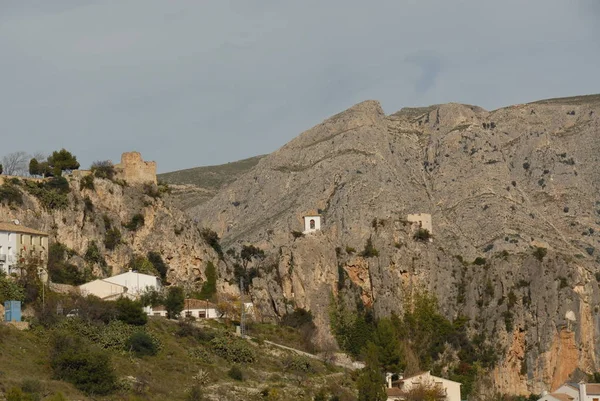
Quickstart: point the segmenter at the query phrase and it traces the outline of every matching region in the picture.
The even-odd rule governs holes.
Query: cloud
[[[268,0],[222,2],[217,0],[165,2],[161,0],[136,0],[79,2],[72,0],[39,1],[35,2],[3,2],[0,7],[0,75],[2,122],[3,153],[18,150],[49,152],[64,146],[76,152],[84,166],[97,159],[118,159],[121,152],[134,149],[157,161],[160,171],[224,162],[272,151],[323,119],[365,99],[378,99],[389,114],[403,107],[456,101],[480,105],[489,109],[530,100],[600,91],[598,40],[598,9],[596,1],[567,2],[556,0],[508,1],[492,3],[470,0],[451,2],[437,0],[428,2],[383,0],[368,3],[358,0],[287,2]]]

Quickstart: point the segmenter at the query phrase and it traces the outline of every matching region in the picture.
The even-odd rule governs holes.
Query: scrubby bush
[[[25,186],[26,190],[37,198],[42,206],[47,210],[59,210],[66,209],[69,205],[68,195],[69,193],[69,184],[65,177],[58,176],[46,181],[42,182],[26,181]]]
[[[473,262],[474,265],[482,266],[486,264],[487,262],[486,258],[481,257],[477,257]]]
[[[68,257],[72,256],[74,252],[59,242],[50,243],[48,254],[48,272],[51,280],[56,283],[75,285],[80,285],[86,282],[91,276],[91,272],[82,271],[75,265],[67,262]]]
[[[169,267],[165,263],[161,255],[157,252],[151,251],[147,253],[147,258],[154,267],[159,274],[163,284],[166,282],[166,278]]]
[[[231,378],[238,381],[242,381],[244,380],[244,376],[242,371],[239,366],[235,365],[230,368],[230,369],[227,374]]]
[[[14,185],[6,182],[0,186],[0,202],[5,204],[9,206],[16,205],[23,205],[23,197],[21,191]]]
[[[206,280],[203,284],[200,292],[198,298],[207,300],[212,298],[216,294],[217,290],[216,285],[217,278],[217,274],[216,269],[214,265],[211,261],[208,261],[205,270]]]
[[[159,190],[158,186],[155,185],[150,183],[145,183],[143,186],[143,193],[155,199],[159,197],[160,197],[161,194]]]
[[[122,298],[116,300],[117,319],[123,322],[131,325],[142,326],[146,324],[148,319],[147,315],[144,311],[141,302],[132,300],[128,298]]]
[[[80,188],[81,190],[86,189],[93,190],[95,189],[94,184],[94,176],[90,174],[83,177],[80,182]]]
[[[106,262],[102,254],[95,241],[91,240],[88,244],[87,250],[84,255],[84,260],[89,263],[94,264],[98,264],[101,266],[106,266]]]
[[[185,297],[184,293],[183,288],[176,286],[170,286],[167,292],[167,295],[164,302],[167,313],[167,318],[172,319],[178,317],[184,308]]]
[[[415,233],[413,237],[415,240],[424,242],[429,241],[432,236],[430,232],[426,229],[422,228],[419,228]]]
[[[116,172],[114,166],[111,161],[105,160],[107,161],[95,161],[91,166],[91,171],[94,176],[98,178],[106,179],[111,180],[113,179]]]
[[[256,356],[254,351],[248,342],[229,334],[225,334],[215,337],[210,343],[211,347],[215,353],[230,362],[237,363],[250,363],[256,361]]]
[[[535,247],[533,254],[539,261],[542,261],[543,259],[547,254],[547,249],[543,247]]]
[[[361,252],[361,256],[362,256],[367,258],[380,256],[378,251],[373,245],[371,237],[369,237],[365,245],[363,252]]]
[[[69,382],[75,385],[75,387],[87,394],[104,395],[108,394],[114,391],[116,386],[116,377],[112,368],[109,354],[91,346],[85,342],[82,338],[72,335],[64,333],[60,333],[54,338],[51,355],[51,365],[55,378]]]
[[[142,331],[140,331],[135,333],[129,337],[126,344],[127,348],[134,353],[139,357],[144,356],[152,356],[158,354],[158,348],[150,335]]]
[[[117,247],[117,245],[121,243],[121,233],[119,229],[115,228],[111,228],[106,231],[104,239],[104,244],[106,248],[106,249],[113,250]]]
[[[220,239],[216,232],[208,228],[204,228],[201,232],[201,235],[205,242],[215,250],[221,259],[223,258],[223,252],[221,246],[219,242]]]
[[[126,228],[131,231],[136,231],[140,228],[144,226],[145,222],[144,216],[142,214],[138,213],[133,216],[129,222],[123,225]]]

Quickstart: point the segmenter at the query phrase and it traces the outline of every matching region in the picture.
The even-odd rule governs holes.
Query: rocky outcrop
[[[517,105],[489,112],[473,105],[450,104],[408,109],[386,116],[377,101],[365,101],[315,126],[270,155],[207,202],[187,211],[220,234],[225,248],[251,243],[266,251],[274,259],[272,270],[262,272],[252,283],[253,297],[264,313],[281,316],[296,306],[310,309],[319,324],[322,342],[328,341],[328,305],[343,272],[355,283],[359,297],[380,316],[403,311],[405,300],[417,289],[426,289],[436,295],[445,314],[452,318],[461,314],[470,318],[473,331],[485,331],[504,353],[495,373],[498,392],[520,393],[549,391],[577,369],[590,373],[598,368],[597,326],[600,304],[597,268],[600,222],[600,177],[598,169],[600,96],[591,96]],[[406,216],[419,213],[432,215],[434,242],[415,241]],[[302,230],[302,216],[315,208],[322,217],[322,232],[300,237],[292,232]],[[357,256],[370,237],[379,255],[368,258]],[[575,320],[565,318],[569,311]]]
[[[199,227],[185,214],[172,206],[168,194],[159,195],[156,187],[143,187],[134,183],[118,183],[104,179],[94,178],[93,189],[82,188],[82,181],[86,175],[67,175],[70,188],[68,196],[69,205],[66,209],[55,210],[44,208],[38,199],[26,190],[26,178],[14,185],[23,195],[23,205],[18,207],[0,204],[0,214],[3,220],[18,219],[26,226],[49,233],[49,243],[60,242],[72,250],[74,254],[69,261],[83,268],[89,265],[98,277],[122,272],[135,254],[145,256],[151,251],[160,254],[169,268],[166,279],[172,283],[183,284],[189,288],[200,285],[205,279],[204,272],[207,261],[219,266],[219,258],[215,251],[205,243],[200,234]],[[92,240],[96,243],[106,263],[105,268],[97,263],[92,265],[83,258]],[[105,235],[109,228],[116,228],[122,235],[120,243],[113,249],[107,249],[105,245]],[[137,215],[143,217],[143,223],[135,230],[124,227]]]

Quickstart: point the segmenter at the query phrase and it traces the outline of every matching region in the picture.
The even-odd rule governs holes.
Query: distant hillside
[[[195,185],[199,187],[207,189],[218,190],[225,185],[234,181],[240,176],[256,165],[266,155],[260,155],[254,157],[220,165],[198,167],[160,174],[158,176],[159,180],[163,181],[170,184],[178,184],[183,185],[188,184]]]
[[[239,177],[254,167],[265,155],[260,155],[254,157],[220,165],[198,167],[166,173],[158,175],[158,179],[171,185],[179,207],[185,210],[202,204],[216,195],[217,192],[226,185],[232,183]]]

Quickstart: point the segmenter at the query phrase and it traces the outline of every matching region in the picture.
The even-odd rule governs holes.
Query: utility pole
[[[245,336],[245,318],[243,296],[243,278],[240,277],[240,303],[241,307],[240,322],[240,334],[243,339]]]

